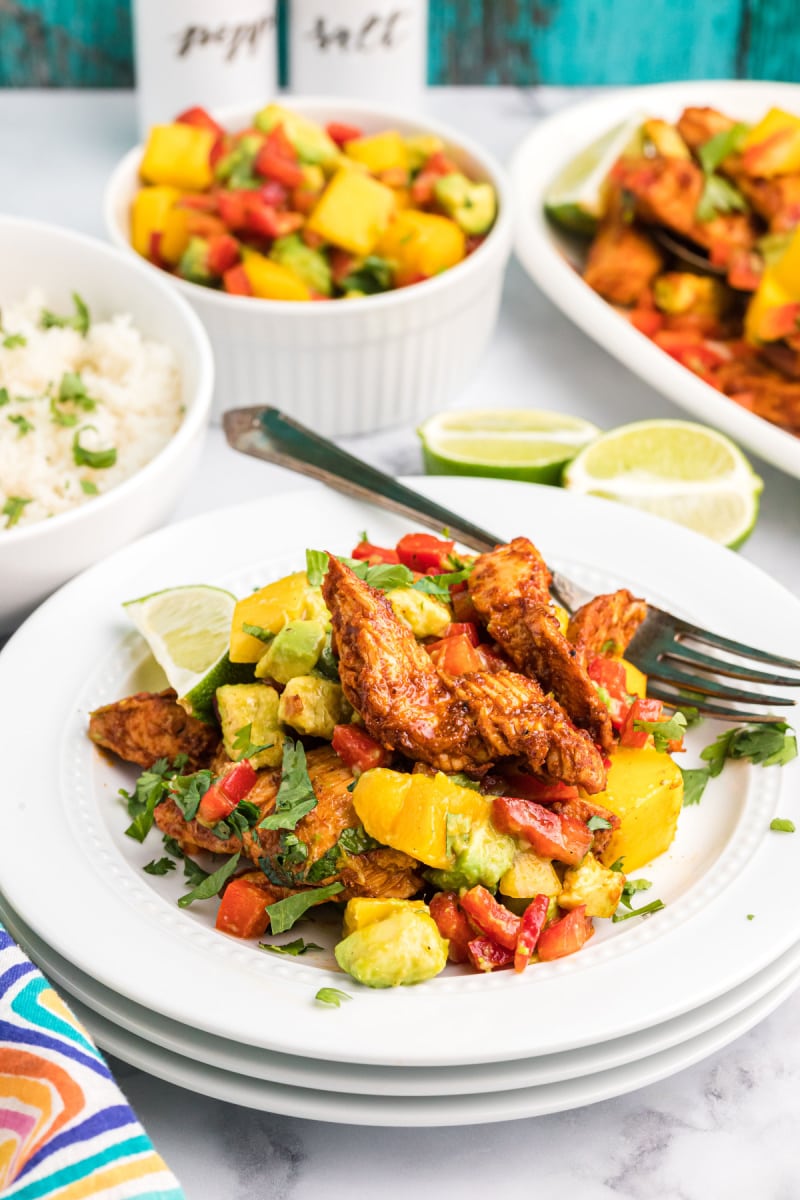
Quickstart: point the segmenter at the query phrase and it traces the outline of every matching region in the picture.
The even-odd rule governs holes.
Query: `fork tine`
[[[675,649],[665,651],[660,657],[686,665],[690,664],[702,669],[707,669],[717,674],[728,677],[778,686],[791,686],[800,687],[800,674],[797,677],[773,674],[763,671],[754,670],[731,661],[719,659],[694,650],[680,641],[674,643]]]
[[[767,723],[775,720],[775,714],[760,712],[750,712],[743,710],[728,708],[706,702],[696,697],[690,701],[657,685],[648,685],[648,695],[665,703],[672,708],[684,707],[689,703],[698,710],[698,714],[720,720],[739,723]]]
[[[769,695],[732,688],[700,675],[690,675],[658,662],[650,671],[650,678],[672,684],[675,688],[687,690],[723,700],[742,703],[751,703],[763,706],[769,705],[788,706],[795,704],[794,699],[784,696]]]
[[[781,656],[758,649],[711,632],[684,621],[676,622],[678,633],[684,637],[688,637],[701,643],[714,646],[740,656],[757,660],[767,665],[789,668],[800,673],[800,661]],[[669,613],[663,615],[669,619]]]

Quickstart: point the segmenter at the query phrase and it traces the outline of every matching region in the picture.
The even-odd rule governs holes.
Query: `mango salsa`
[[[612,835],[600,858],[604,866],[610,866],[620,858],[624,859],[624,871],[629,874],[666,851],[673,841],[683,801],[683,783],[679,766],[665,753],[657,752],[652,745],[640,749],[618,748],[612,752],[606,790],[591,797],[592,801],[612,811],[620,817],[621,825]]]

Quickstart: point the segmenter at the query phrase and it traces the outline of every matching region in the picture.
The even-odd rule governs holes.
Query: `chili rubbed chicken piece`
[[[331,556],[322,591],[331,616],[342,686],[348,700],[360,715],[369,734],[386,747],[448,773],[486,768],[500,758],[520,756],[535,773],[583,786],[589,793],[602,790],[606,778],[602,757],[586,733],[576,729],[559,705],[546,698],[536,682],[512,671],[475,672],[453,677],[437,669],[424,647],[398,619],[385,595],[358,579],[352,571]]]
[[[590,733],[592,738],[606,751],[613,747],[613,732],[608,710],[587,673],[580,653],[564,636],[549,599],[550,573],[536,547],[526,538],[517,538],[477,558],[469,582],[471,598],[491,636],[521,671],[537,680],[543,689],[552,694],[574,723]],[[563,782],[574,782],[562,776]]]
[[[642,230],[633,228],[630,222],[625,220],[618,204],[612,204],[609,213],[600,226],[590,248],[584,278],[588,285],[612,304],[632,307],[644,295],[663,266],[663,259],[651,238]]]
[[[167,689],[159,693],[139,693],[95,710],[90,714],[89,736],[96,744],[126,760],[148,769],[160,758],[174,759],[180,755],[187,755],[186,771],[191,772],[208,765],[220,741],[220,735],[215,728],[192,717],[178,704],[175,690]]]
[[[174,837],[186,854],[193,855],[200,849],[214,853],[230,855],[240,850],[257,866],[268,865],[270,884],[291,893],[309,887],[303,877],[311,867],[336,847],[343,832],[360,826],[349,789],[355,778],[329,745],[309,750],[306,758],[308,773],[317,802],[317,806],[299,821],[293,833],[306,851],[306,858],[300,853],[294,866],[283,866],[277,860],[286,850],[280,831],[258,829],[258,824],[273,811],[281,777],[280,769],[262,771],[246,800],[259,809],[258,823],[242,836],[222,838],[195,819],[187,822],[175,801],[168,798],[155,809],[155,821],[161,832]],[[318,885],[340,880],[344,885],[343,899],[358,896],[409,898],[422,888],[422,880],[415,873],[415,862],[405,854],[386,847],[379,847],[357,855],[339,854],[328,873],[313,881]],[[232,765],[224,752],[219,752],[210,767],[215,775],[221,775]]]
[[[596,596],[576,611],[570,619],[567,631],[567,640],[579,649],[584,663],[591,657],[611,653],[622,655],[647,615],[646,602],[633,596],[627,589],[620,589],[613,593]]]

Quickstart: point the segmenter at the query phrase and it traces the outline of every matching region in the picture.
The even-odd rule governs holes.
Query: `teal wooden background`
[[[673,78],[731,77],[800,80],[800,0],[494,0],[430,0],[430,82],[435,83],[490,84],[595,84],[651,82]],[[129,0],[0,0],[0,86],[130,86],[132,76]]]

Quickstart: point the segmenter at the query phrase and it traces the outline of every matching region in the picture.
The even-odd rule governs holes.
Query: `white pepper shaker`
[[[140,129],[143,135],[152,124],[169,122],[182,111],[196,104],[211,109],[227,106],[252,105],[254,111],[273,97],[277,84],[276,0],[188,0],[134,0],[134,41]]]
[[[296,93],[352,97],[416,108],[422,103],[427,76],[428,0],[290,0],[289,23],[289,78],[291,91]]]

